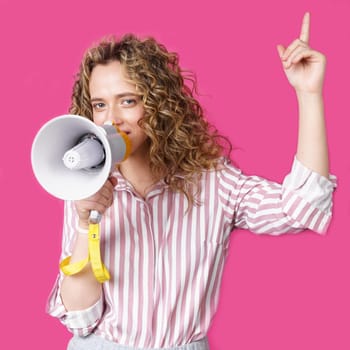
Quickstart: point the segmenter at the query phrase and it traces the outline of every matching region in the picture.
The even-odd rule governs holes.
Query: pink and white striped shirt
[[[114,172],[119,182],[115,188],[113,206],[108,209],[101,223],[101,242],[102,258],[110,272],[111,280],[103,284],[103,298],[87,310],[66,312],[60,297],[60,283],[63,275],[59,276],[48,302],[48,313],[60,319],[74,334],[85,335],[92,333],[120,344],[137,347],[153,347],[158,348],[182,345],[203,338],[206,334],[217,307],[222,274],[229,243],[230,234],[234,228],[245,228],[257,233],[267,233],[275,235],[287,232],[298,232],[307,228],[320,233],[325,232],[331,219],[332,193],[335,186],[335,179],[329,180],[309,170],[295,159],[291,173],[285,179],[282,185],[254,176],[245,176],[236,168],[227,162],[222,170],[204,172],[201,180],[200,205],[187,210],[187,202],[183,194],[173,192],[162,182],[153,187],[144,199],[135,193],[132,187],[119,172]],[[70,255],[76,231],[77,217],[72,202],[66,202],[62,257]]]

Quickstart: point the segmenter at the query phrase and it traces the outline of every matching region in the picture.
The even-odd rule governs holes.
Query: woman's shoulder
[[[207,171],[211,172],[222,173],[227,172],[231,172],[235,173],[240,174],[241,172],[239,168],[234,162],[232,159],[225,157],[222,157],[218,158],[215,164],[209,169]]]
[[[220,182],[225,182],[236,183],[240,177],[242,173],[238,166],[230,159],[226,157],[222,157],[217,160],[214,166],[208,169],[205,169],[202,174],[205,173],[204,178],[214,180]]]

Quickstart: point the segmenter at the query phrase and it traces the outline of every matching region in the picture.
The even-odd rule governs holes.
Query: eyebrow
[[[121,93],[114,96],[119,99],[120,98],[126,97],[129,96],[139,97],[142,96],[133,92],[123,92],[125,93]],[[94,97],[90,99],[90,102],[92,102],[104,100],[103,98],[95,97]]]

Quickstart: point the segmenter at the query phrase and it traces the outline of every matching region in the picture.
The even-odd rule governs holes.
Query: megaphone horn
[[[127,158],[130,153],[131,147],[130,141],[126,134],[118,131],[114,125],[108,124],[98,126],[85,117],[74,115],[62,115],[51,120],[42,126],[34,139],[31,152],[31,159],[34,175],[42,187],[49,193],[58,198],[66,200],[78,200],[86,198],[96,193],[103,185],[116,164]]]

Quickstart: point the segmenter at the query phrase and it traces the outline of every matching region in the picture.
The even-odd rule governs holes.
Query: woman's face
[[[136,89],[136,85],[129,81],[123,65],[118,61],[113,61],[105,65],[98,65],[93,68],[90,79],[89,86],[90,95],[93,114],[93,121],[98,125],[102,125],[108,121],[114,122],[120,130],[126,133],[131,141],[132,147],[131,155],[137,152],[145,152],[147,145],[146,141],[147,137],[142,129],[139,127],[138,122],[144,115],[144,109],[142,100]]]

